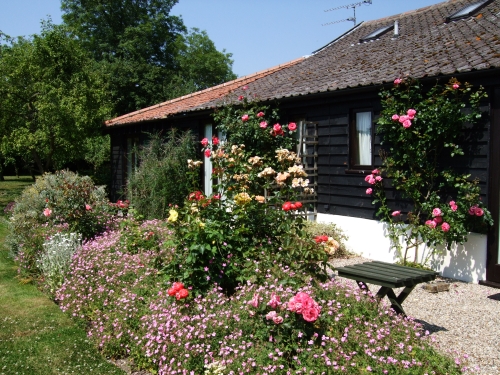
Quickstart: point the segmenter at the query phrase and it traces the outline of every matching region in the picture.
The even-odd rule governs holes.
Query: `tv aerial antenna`
[[[342,22],[351,21],[355,24],[353,25],[356,26],[356,7],[358,7],[362,5],[370,5],[372,4],[372,0],[364,0],[359,2],[341,6],[324,10],[324,12],[327,12],[345,8],[347,9],[352,8],[354,13],[353,12],[353,17],[350,17],[346,19],[331,22],[323,24],[321,25],[324,26]]]

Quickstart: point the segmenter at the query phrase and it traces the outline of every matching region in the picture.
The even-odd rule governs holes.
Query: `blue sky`
[[[172,14],[181,15],[187,28],[195,27],[206,31],[219,50],[223,49],[233,54],[233,71],[240,77],[281,64],[308,54],[325,45],[352,27],[354,22],[347,21],[325,26],[321,25],[330,22],[344,20],[353,16],[353,9],[342,8],[328,13],[323,10],[361,2],[353,0],[181,0],[173,7]],[[31,35],[40,32],[40,21],[50,16],[55,24],[61,23],[60,0],[0,0],[0,31],[10,36]],[[356,8],[357,22],[372,20],[416,9],[441,2],[440,0],[372,0],[372,5],[362,5]]]

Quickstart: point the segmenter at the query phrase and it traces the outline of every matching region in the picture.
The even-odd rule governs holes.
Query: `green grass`
[[[3,242],[7,233],[7,225],[5,221],[0,219],[0,375],[28,374],[32,375],[67,374],[125,374],[124,372],[108,362],[101,356],[92,343],[88,340],[84,329],[78,326],[67,316],[46,296],[31,284],[22,285],[16,277],[17,273],[15,262],[8,257],[8,251],[3,247]],[[3,207],[20,193],[24,187],[32,183],[30,178],[10,178],[0,183],[0,206],[3,216]]]

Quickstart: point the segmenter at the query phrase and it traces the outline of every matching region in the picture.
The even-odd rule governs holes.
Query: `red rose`
[[[289,211],[291,208],[291,202],[286,202],[282,205],[282,209],[285,211]]]
[[[184,287],[183,283],[179,282],[174,282],[172,288],[173,289],[177,292],[181,290],[182,289],[184,289]]]
[[[296,210],[297,208],[295,204],[293,203],[290,204],[290,209],[292,210]]]
[[[301,207],[303,206],[301,202],[295,202],[295,205],[297,209],[303,208]]]
[[[212,143],[214,146],[219,144],[219,139],[217,137],[213,136],[212,139]]]
[[[207,138],[204,138],[201,140],[201,144],[205,147],[207,146],[209,142]]]
[[[296,123],[292,122],[288,124],[288,128],[290,131],[294,131],[298,128],[297,127]]]
[[[206,158],[210,157],[211,153],[211,150],[210,149],[206,149],[204,153],[205,157],[208,157]]]
[[[175,295],[176,299],[179,300],[185,298],[189,295],[189,293],[187,289],[180,289]]]

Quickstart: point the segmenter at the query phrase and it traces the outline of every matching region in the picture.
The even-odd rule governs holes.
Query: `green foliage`
[[[174,98],[211,87],[238,78],[231,70],[232,62],[231,57],[233,55],[224,51],[218,51],[206,32],[193,27],[188,33],[179,35],[177,42],[178,54],[177,58],[178,72],[172,77],[170,82],[165,89],[165,95],[169,98]]]
[[[50,294],[54,294],[57,289],[61,286],[64,281],[66,275],[70,268],[72,257],[76,251],[81,245],[81,235],[77,233],[57,233],[44,241],[43,246],[43,250],[37,260],[37,264],[42,274],[44,287]]]
[[[185,198],[193,188],[193,180],[186,178],[189,172],[187,160],[196,158],[196,146],[191,132],[180,133],[173,128],[164,139],[160,134],[152,134],[149,141],[139,152],[140,165],[133,172],[128,181],[127,188],[127,197],[132,202],[136,211],[146,219],[161,219],[167,217],[169,204],[182,205]]]
[[[275,113],[260,105],[243,100],[243,108],[227,106],[219,110],[216,115],[221,130],[227,135],[224,142],[215,137],[210,141],[206,139],[201,140],[206,161],[210,160],[213,167],[214,194],[208,197],[200,191],[191,192],[182,209],[172,207],[168,220],[174,224],[179,243],[172,262],[168,264],[166,273],[174,280],[180,280],[192,285],[195,290],[207,290],[215,281],[231,292],[238,283],[261,277],[254,269],[271,269],[278,263],[308,272],[319,272],[319,268],[326,266],[326,252],[311,239],[306,239],[303,227],[304,218],[294,215],[295,210],[303,211],[302,204],[298,202],[304,190],[309,191],[307,176],[296,154],[286,148],[296,145],[296,125],[292,123],[277,127],[260,125],[266,121],[275,123],[273,117]],[[190,161],[188,179],[196,180],[201,162]]]
[[[108,77],[116,112],[120,115],[175,97],[222,83],[235,77],[231,70],[232,65],[231,54],[217,51],[207,34],[196,29],[188,33],[181,18],[169,14],[177,0],[145,0],[141,1],[117,0],[62,0],[63,19],[66,25],[73,29],[86,48],[92,53],[95,60],[99,62],[100,68]]]
[[[318,236],[325,235],[334,239],[338,242],[339,246],[333,254],[332,254],[334,258],[347,258],[350,254],[346,247],[345,242],[348,238],[343,231],[339,226],[333,223],[321,223],[313,221],[306,221],[305,224],[305,229],[307,233],[310,237],[314,238]]]
[[[80,43],[66,28],[46,22],[42,26],[42,32],[31,39],[20,38],[16,40],[4,38],[0,54],[0,101],[2,109],[0,117],[1,154],[5,157],[19,157],[30,161],[35,164],[40,174],[59,168],[66,163],[83,158],[86,151],[84,140],[88,137],[97,136],[103,120],[110,112],[107,90],[102,76]]]
[[[83,239],[88,239],[104,230],[109,223],[110,215],[113,208],[109,206],[103,187],[96,187],[90,178],[86,176],[80,176],[70,171],[61,171],[54,174],[46,174],[39,178],[34,185],[25,189],[16,202],[10,221],[10,233],[8,240],[12,253],[18,257],[21,272],[28,274],[37,274],[38,270],[35,263],[43,249],[43,245],[46,239],[57,232],[66,231],[75,232],[81,234]]]
[[[378,131],[381,137],[385,152],[381,153],[383,164],[382,169],[373,171],[365,180],[373,186],[374,203],[378,206],[377,214],[384,221],[389,223],[389,237],[405,263],[408,249],[415,248],[415,261],[418,261],[418,248],[422,243],[434,250],[440,245],[448,247],[454,242],[461,243],[465,242],[469,231],[485,232],[492,223],[491,215],[482,205],[478,180],[471,180],[470,175],[462,173],[459,167],[464,160],[459,158],[465,154],[463,148],[470,140],[465,137],[473,133],[471,126],[481,118],[479,107],[480,100],[486,96],[482,89],[474,90],[468,83],[462,84],[452,78],[446,86],[436,85],[425,94],[420,83],[411,79],[396,82],[392,89],[381,93],[383,109],[378,124]],[[405,217],[398,211],[394,211],[388,206],[382,174],[388,178],[396,191],[411,202],[411,209]],[[406,249],[401,256],[403,245]]]

